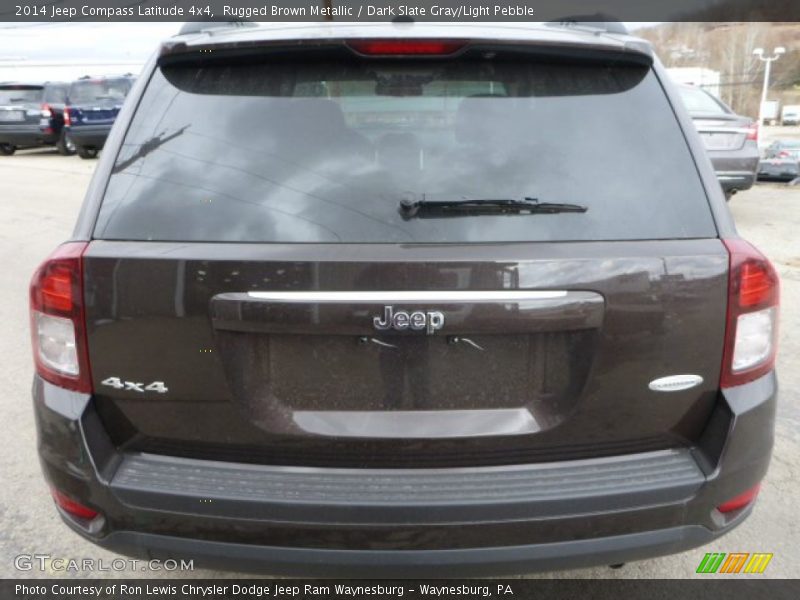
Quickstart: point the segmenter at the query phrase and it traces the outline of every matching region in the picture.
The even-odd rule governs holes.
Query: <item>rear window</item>
[[[65,104],[67,100],[67,93],[68,85],[47,85],[44,90],[43,99],[44,103],[61,104]]]
[[[687,110],[691,113],[714,114],[727,114],[728,112],[723,105],[709,94],[701,89],[697,88],[680,88],[680,93]]]
[[[130,82],[126,79],[99,79],[97,80],[82,80],[71,84],[69,91],[69,99],[71,104],[81,104],[108,101],[120,103],[124,100],[130,88]]]
[[[267,64],[162,67],[154,73],[123,143],[100,210],[94,237],[102,239],[177,241],[427,243],[655,239],[714,237],[716,233],[703,187],[684,138],[663,91],[651,69],[641,66],[479,59],[409,61],[353,60],[274,60]],[[542,202],[575,203],[589,207],[584,213],[522,215],[474,214],[442,218],[409,218],[398,209],[403,198],[419,200],[507,199],[535,198]]]
[[[43,87],[32,86],[0,86],[0,105],[28,104],[42,102]]]

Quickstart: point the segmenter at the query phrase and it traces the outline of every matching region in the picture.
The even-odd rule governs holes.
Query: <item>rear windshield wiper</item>
[[[468,199],[446,200],[426,200],[423,194],[421,201],[405,197],[400,203],[399,212],[404,219],[486,215],[581,213],[587,212],[588,207],[579,204],[541,202],[535,198],[526,197],[522,199]]]
[[[187,124],[168,135],[163,131],[157,135],[147,140],[140,145],[136,152],[126,159],[115,164],[112,169],[112,173],[117,173],[126,169],[138,160],[146,156],[160,147],[169,141],[183,134],[185,130],[189,128],[191,124]]]

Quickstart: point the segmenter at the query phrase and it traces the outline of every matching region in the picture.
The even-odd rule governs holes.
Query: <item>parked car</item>
[[[782,110],[781,117],[781,124],[785,126],[791,126],[800,124],[800,105],[785,105]]]
[[[764,156],[759,164],[758,179],[769,180],[791,181],[800,177],[800,140],[776,140],[765,149]]]
[[[800,168],[797,161],[793,159],[781,158],[764,158],[759,162],[758,179],[768,181],[792,181],[800,177]]]
[[[0,84],[0,153],[4,155],[13,155],[18,148],[28,148],[44,146],[55,146],[62,155],[74,154],[74,147],[63,133],[64,113],[67,102],[67,83],[48,82],[34,84],[20,83],[8,83]]]
[[[758,123],[748,117],[738,115],[719,99],[701,88],[688,85],[679,85],[680,95],[700,134],[715,170],[718,179],[728,200],[735,193],[749,189],[754,183],[759,162],[758,137]]]
[[[86,159],[95,158],[104,145],[113,124],[134,81],[134,77],[130,75],[96,78],[85,77],[72,83],[69,88],[70,107],[66,112],[66,129],[80,157]]]
[[[361,23],[296,23],[290,28],[218,28],[170,39],[137,81],[106,145],[72,236],[35,271],[30,290],[35,365],[33,392],[41,461],[58,510],[68,527],[99,546],[130,555],[188,557],[200,564],[310,576],[473,576],[616,563],[673,553],[713,542],[748,518],[770,461],[777,394],[775,359],[779,296],[777,271],[759,251],[739,236],[699,134],[648,42],[596,27]]]
[[[786,158],[793,159],[796,161],[800,161],[800,140],[790,139],[784,139],[782,140],[775,140],[766,148],[764,154],[765,158]]]

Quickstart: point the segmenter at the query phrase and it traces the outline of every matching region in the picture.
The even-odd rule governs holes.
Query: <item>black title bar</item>
[[[205,20],[291,21],[390,21],[394,19],[447,22],[536,21],[562,20],[571,17],[578,21],[604,21],[613,19],[629,22],[696,21],[704,22],[781,21],[800,21],[800,1],[796,0],[490,0],[274,0],[29,0],[0,0],[0,21],[15,22],[159,22]]]
[[[114,600],[329,600],[347,599],[390,600],[410,598],[414,600],[476,600],[487,598],[494,600],[561,599],[598,600],[674,599],[691,600],[794,600],[800,596],[800,580],[768,580],[743,577],[736,579],[717,579],[711,578],[696,580],[547,580],[527,579],[497,580],[326,580],[204,579],[198,580],[176,579],[30,579],[0,580],[0,597],[4,600],[78,600],[91,599]]]

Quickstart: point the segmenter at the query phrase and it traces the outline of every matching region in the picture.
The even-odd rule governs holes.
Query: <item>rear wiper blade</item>
[[[191,124],[187,124],[168,135],[164,131],[140,144],[136,152],[126,159],[115,164],[112,168],[112,173],[116,174],[126,169],[138,160],[146,156],[171,140],[183,134],[185,130],[189,128]]]
[[[439,200],[426,200],[423,194],[422,199],[404,198],[400,203],[399,211],[403,219],[478,215],[528,214],[587,213],[588,207],[579,204],[542,202],[535,198],[527,197],[520,199],[461,199]]]

